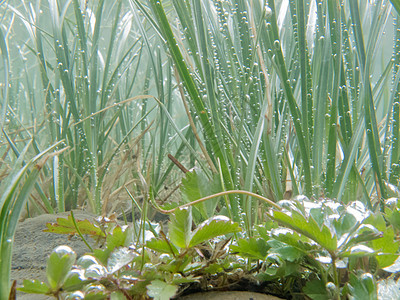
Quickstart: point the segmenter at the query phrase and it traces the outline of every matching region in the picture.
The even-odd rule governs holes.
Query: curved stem
[[[221,196],[227,195],[230,194],[242,194],[253,197],[259,199],[276,208],[281,211],[281,207],[269,199],[254,193],[248,191],[240,190],[228,190],[230,191],[226,191],[207,196],[191,202],[177,207],[173,209],[167,210],[165,210],[161,208],[153,201],[152,200],[154,207],[162,213],[167,214],[173,213],[175,210],[191,206],[205,201],[211,199]]]
[[[71,217],[75,228],[78,234],[82,240],[90,250],[92,253],[93,251],[93,249],[82,234],[77,224],[73,211],[71,209]]]

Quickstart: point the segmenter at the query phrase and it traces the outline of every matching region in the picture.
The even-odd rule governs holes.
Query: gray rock
[[[46,223],[52,222],[56,222],[57,218],[67,218],[70,213],[62,213],[51,215],[47,214],[28,219],[18,224],[17,230],[14,238],[11,277],[12,280],[17,280],[17,285],[20,286],[24,279],[34,279],[42,281],[46,281],[46,266],[47,260],[53,249],[61,245],[68,245],[77,253],[78,257],[90,251],[80,237],[75,236],[71,237],[67,235],[56,234],[42,231],[46,228]],[[74,215],[77,220],[81,220],[88,219],[93,221],[95,217],[83,211],[74,211]],[[50,299],[37,295],[29,295],[18,293],[18,299]],[[88,238],[87,241],[92,243],[92,239]]]
[[[236,291],[216,292],[212,292],[198,293],[189,295],[179,298],[179,300],[278,300],[281,299],[270,295],[267,295],[259,293],[242,291]]]

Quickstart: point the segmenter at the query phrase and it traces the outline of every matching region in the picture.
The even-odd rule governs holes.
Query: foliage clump
[[[167,299],[193,291],[240,289],[239,286],[292,299],[344,299],[351,296],[357,299],[377,299],[378,287],[377,282],[399,271],[397,264],[399,243],[396,238],[399,229],[395,215],[400,213],[399,203],[393,203],[384,212],[373,213],[357,200],[346,205],[327,199],[316,202],[303,197],[292,199],[279,202],[281,209],[271,209],[266,215],[266,220],[255,226],[251,233],[242,231],[238,224],[223,216],[213,216],[193,229],[192,207],[177,208],[169,221],[167,234],[158,223],[145,222],[122,226],[114,222],[101,222],[93,225],[86,221],[75,222],[75,232],[71,231],[70,223],[63,219],[48,226],[55,233],[77,233],[82,231],[100,241],[102,246],[76,260],[76,254],[63,245],[55,249],[48,260],[47,271],[48,283],[25,280],[19,291],[45,294],[68,299],[140,299],[148,297],[156,299]],[[387,279],[379,284],[387,284]]]

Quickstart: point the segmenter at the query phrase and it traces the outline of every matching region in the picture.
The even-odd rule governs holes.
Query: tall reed
[[[2,104],[3,144],[13,152],[2,150],[9,166],[31,138],[33,155],[62,139],[69,148],[43,167],[44,179],[34,187],[45,211],[61,211],[75,207],[85,199],[90,208],[97,213],[106,212],[106,205],[125,181],[138,194],[160,196],[164,185],[181,177],[166,156],[171,153],[189,168],[198,165],[209,180],[218,180],[222,190],[242,189],[259,193],[275,201],[298,193],[317,198],[326,196],[345,202],[358,198],[372,208],[389,197],[398,195],[399,166],[398,43],[398,1],[254,0],[223,1],[167,0],[71,1],[52,0],[31,4],[20,0],[1,6],[3,35],[0,41],[2,51],[4,82]],[[243,196],[228,196],[227,208],[236,220],[244,219],[249,229],[259,216],[259,204]],[[11,58],[3,48],[7,45],[16,55]]]
[[[341,201],[360,199],[370,207],[392,195],[398,195],[398,113],[397,38],[393,39],[392,19],[398,16],[389,1],[307,1],[301,0],[279,1],[182,1],[131,0],[151,24],[161,43],[165,42],[165,51],[171,55],[178,73],[177,84],[182,84],[191,109],[191,116],[200,130],[213,164],[220,167],[223,184],[227,189],[237,188],[256,191],[277,201],[291,194],[304,194],[310,197],[328,196]],[[230,198],[230,204],[237,217],[244,212],[246,224],[251,225],[257,217],[257,207],[248,200]],[[395,49],[392,53],[386,49]]]
[[[68,210],[86,204],[95,213],[105,213],[112,193],[123,184],[135,178],[137,169],[132,159],[142,140],[135,137],[143,137],[144,152],[154,152],[151,159],[161,160],[163,147],[154,148],[152,140],[157,140],[163,146],[168,135],[168,128],[157,129],[166,121],[157,122],[156,135],[151,135],[152,121],[159,113],[154,110],[156,102],[147,103],[152,96],[142,94],[149,91],[146,81],[154,84],[149,66],[143,62],[149,57],[143,50],[143,39],[134,27],[135,21],[126,1],[101,1],[90,3],[86,1],[62,1],[53,0],[46,2],[26,3],[22,1],[4,4],[1,8],[4,21],[8,21],[8,42],[17,55],[11,62],[14,74],[12,78],[13,103],[9,103],[9,111],[6,118],[7,105],[3,105],[2,119],[9,123],[5,131],[12,142],[19,134],[21,141],[13,144],[17,149],[23,146],[26,137],[35,136],[36,150],[62,140],[69,150],[53,158],[51,163],[45,166],[45,174],[52,181],[39,186],[47,212]],[[159,100],[165,93],[157,87]],[[140,161],[141,168],[145,169],[145,162]],[[116,159],[126,167],[115,163]],[[22,76],[16,76],[15,72],[20,72]],[[160,174],[154,176],[159,179]]]

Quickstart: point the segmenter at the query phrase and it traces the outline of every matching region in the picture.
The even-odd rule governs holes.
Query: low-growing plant
[[[220,289],[246,278],[253,278],[253,285],[266,292],[294,299],[346,299],[350,297],[356,299],[377,299],[377,281],[399,271],[395,263],[398,258],[399,243],[397,239],[399,206],[396,202],[385,213],[369,211],[359,200],[344,205],[328,199],[321,199],[317,202],[303,197],[282,201],[265,215],[265,220],[254,228],[253,235],[249,239],[238,224],[223,216],[213,216],[192,230],[192,205],[198,205],[199,201],[174,209],[168,224],[168,233],[158,224],[143,221],[139,226],[140,230],[135,233],[134,226],[120,225],[114,222],[92,224],[87,221],[75,221],[73,217],[58,219],[57,223],[48,225],[48,231],[72,234],[88,234],[95,238],[104,240],[104,245],[77,260],[74,252],[63,245],[55,249],[48,260],[47,271],[48,282],[25,280],[19,291],[31,293],[39,293],[67,299],[105,299],[110,296],[116,299],[140,299],[147,296],[156,299],[170,299],[197,285],[197,290]]]
[[[257,226],[257,234],[249,240],[239,240],[237,245],[230,247],[242,255],[263,262],[257,277],[263,280],[283,279],[283,283],[290,278],[301,279],[302,293],[312,299],[346,299],[351,296],[360,299],[377,299],[377,288],[376,281],[382,274],[383,269],[394,264],[398,256],[399,244],[395,237],[394,228],[386,222],[383,214],[370,212],[361,202],[356,201],[344,205],[328,199],[322,199],[318,202],[299,197],[292,201],[281,201],[282,210],[274,210],[268,213],[268,217],[275,222],[268,222]]]
[[[135,240],[132,226],[121,226],[114,223],[108,223],[101,231],[99,225],[95,226],[87,221],[74,222],[72,216],[68,219],[58,219],[57,223],[49,225],[49,230],[58,233],[73,233],[71,224],[75,223],[75,233],[88,234],[96,238],[105,238],[104,246],[80,258],[75,262],[76,254],[70,249],[65,246],[57,247],[50,256],[47,267],[47,283],[35,280],[31,281],[25,280],[23,286],[20,290],[25,292],[51,295],[58,297],[65,295],[67,299],[87,299],[93,297],[97,299],[105,299],[109,296],[124,299],[131,299],[147,295],[156,299],[168,299],[176,294],[179,285],[198,280],[200,275],[209,274],[215,269],[212,264],[219,260],[225,254],[223,245],[208,257],[209,250],[204,244],[218,236],[230,234],[240,231],[238,224],[223,216],[217,216],[210,218],[193,230],[191,208],[177,210],[168,225],[168,238],[158,224],[146,223]],[[198,253],[204,253],[208,251],[198,260]]]
[[[22,204],[29,198],[27,211],[52,213],[82,206],[96,213],[107,214],[112,197],[124,190],[141,213],[142,221],[125,228],[103,222],[99,224],[81,223],[72,217],[48,227],[52,231],[94,236],[106,248],[90,249],[92,263],[73,266],[75,254],[67,248],[58,248],[49,260],[48,283],[26,283],[23,289],[57,296],[79,297],[99,291],[98,297],[124,297],[170,295],[181,291],[184,279],[196,285],[209,275],[222,279],[227,274],[243,272],[273,285],[277,294],[319,299],[348,297],[363,299],[376,297],[377,280],[385,280],[388,272],[397,272],[399,205],[391,197],[399,197],[400,159],[400,43],[399,0],[356,1],[352,0],[134,0],[103,1],[55,0],[30,2],[0,0],[0,127],[0,179],[10,176],[1,187],[1,297],[8,295],[11,242]],[[212,246],[195,243],[197,229],[204,220],[216,221],[214,215],[224,215],[244,229]],[[29,149],[32,158],[53,144],[69,149],[51,157],[51,164],[43,164],[43,175],[36,183],[27,166],[14,178],[22,164],[20,154]],[[181,206],[192,207],[193,213],[166,202],[164,185],[181,179],[168,158],[182,161],[183,171]],[[165,213],[173,213],[170,232],[158,231],[148,220],[148,198]],[[303,194],[310,198],[283,202],[271,210],[261,201],[251,201],[251,191],[275,201]],[[21,193],[8,187],[20,179]],[[89,279],[83,275],[92,265],[95,270]],[[172,268],[155,270],[165,264]],[[62,272],[54,268],[58,264],[64,268]],[[226,256],[220,248],[230,250]],[[196,173],[187,171],[197,166]],[[150,231],[154,239],[146,239]],[[28,193],[33,186],[36,194]]]

